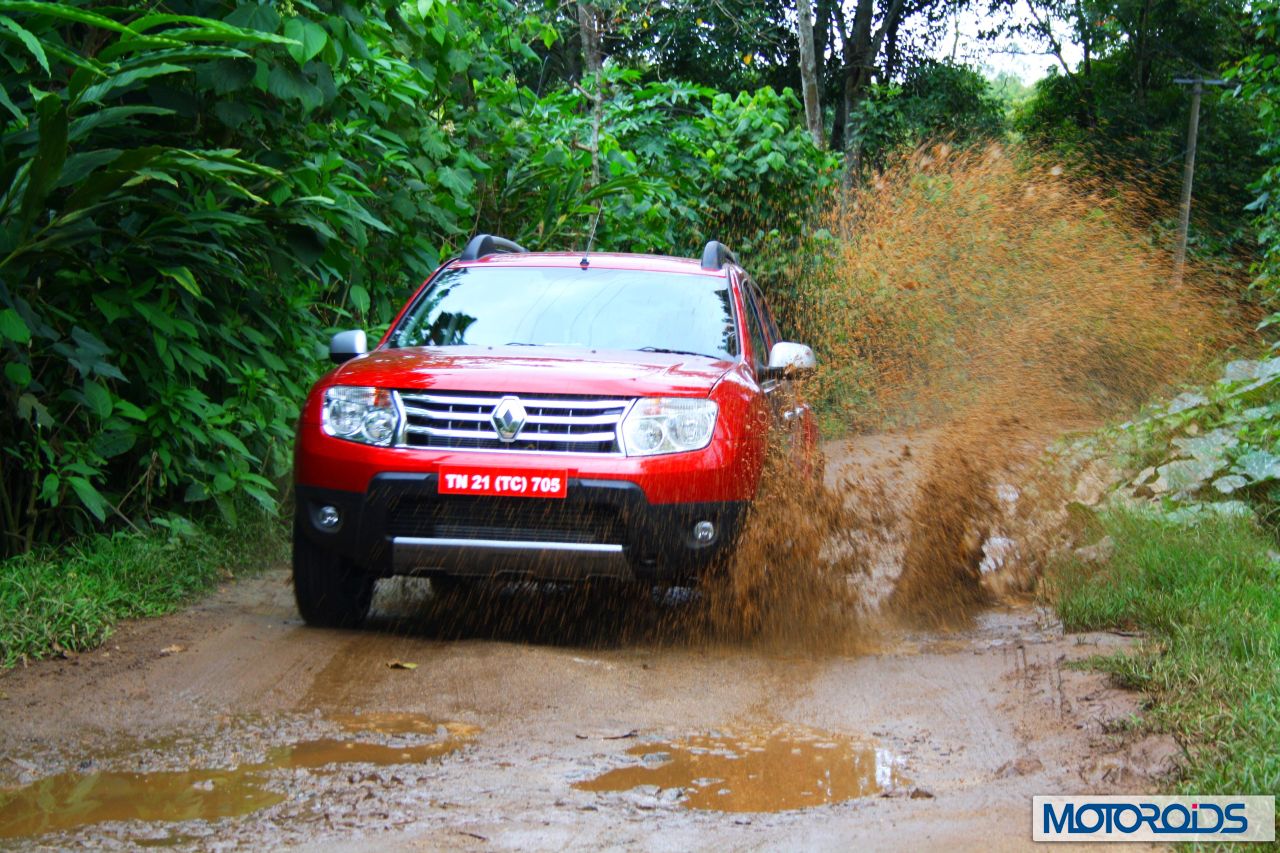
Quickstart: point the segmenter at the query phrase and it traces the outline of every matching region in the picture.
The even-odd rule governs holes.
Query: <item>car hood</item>
[[[453,346],[381,349],[345,363],[330,374],[328,384],[355,385],[387,388],[534,394],[597,394],[603,396],[706,396],[721,377],[735,365],[731,361],[708,356],[562,347],[507,346],[503,347]]]

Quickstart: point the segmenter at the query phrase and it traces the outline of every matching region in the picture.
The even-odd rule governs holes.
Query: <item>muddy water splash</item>
[[[988,559],[993,538],[1013,543],[1047,535],[1036,526],[1059,500],[1053,478],[1035,466],[1047,444],[1066,429],[1120,416],[1203,368],[1206,346],[1227,338],[1229,325],[1212,300],[1223,284],[1212,270],[1197,269],[1180,286],[1170,283],[1170,259],[1127,214],[1133,199],[1068,180],[1054,164],[998,147],[958,154],[942,146],[903,160],[855,198],[831,223],[841,240],[824,300],[844,299],[839,337],[822,380],[840,386],[855,370],[869,391],[851,416],[871,424],[908,423],[937,429],[907,521],[902,572],[889,602],[897,613],[934,622],[955,621],[996,593],[1029,586],[1046,543],[1025,541],[995,565]]]
[[[679,791],[679,802],[684,808],[730,812],[774,812],[807,808],[874,795],[906,784],[893,757],[873,744],[814,730],[791,729],[723,735],[702,735],[669,742],[643,743],[626,751],[641,763],[611,770],[598,777],[574,785],[580,790],[599,792],[620,792],[646,786]]]
[[[824,222],[829,239],[815,240],[816,268],[804,272],[791,310],[802,335],[820,345],[820,369],[804,390],[823,412],[828,430],[927,430],[930,436],[914,492],[888,503],[865,478],[818,496],[821,507],[783,503],[770,525],[815,534],[809,519],[831,517],[850,505],[862,505],[863,540],[903,538],[901,572],[888,602],[891,612],[932,623],[963,622],[972,609],[996,595],[1030,587],[1052,534],[1042,529],[1047,508],[1060,504],[1054,479],[1036,466],[1046,446],[1065,430],[1123,416],[1151,397],[1197,375],[1209,352],[1231,339],[1236,321],[1221,308],[1233,284],[1213,269],[1193,268],[1180,285],[1171,283],[1171,259],[1126,212],[1152,206],[1126,188],[1090,186],[1026,151],[997,146],[960,152],[939,146],[905,157],[839,205]],[[807,576],[829,572],[801,549],[790,583],[830,589]],[[745,576],[751,579],[753,561],[772,566],[749,551]],[[784,471],[779,492],[792,486]],[[879,512],[864,506],[880,499]]]
[[[712,637],[834,653],[854,651],[859,641],[859,584],[868,564],[868,541],[863,531],[875,528],[868,515],[876,504],[848,499],[851,483],[832,488],[822,481],[823,460],[806,458],[786,442],[770,448],[758,494],[731,560],[705,583],[705,614]]]
[[[288,796],[268,784],[272,771],[320,769],[338,765],[361,764],[388,766],[427,762],[457,751],[475,735],[477,728],[459,723],[442,724],[414,714],[347,715],[332,720],[349,733],[380,735],[391,742],[379,743],[333,738],[308,740],[270,750],[263,761],[225,769],[192,769],[183,771],[66,773],[45,778],[18,789],[0,792],[0,838],[14,838],[75,829],[82,826],[110,821],[174,822],[215,819],[245,815],[283,802]],[[434,739],[422,743],[424,734]]]

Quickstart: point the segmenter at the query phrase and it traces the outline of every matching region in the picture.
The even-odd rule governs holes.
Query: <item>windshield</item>
[[[739,351],[728,280],[700,275],[627,270],[564,268],[457,267],[444,271],[406,315],[389,340],[391,347],[477,345],[483,346],[534,345],[677,352],[732,359]]]

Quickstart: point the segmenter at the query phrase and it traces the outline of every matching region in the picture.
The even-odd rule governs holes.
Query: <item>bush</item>
[[[943,140],[960,146],[996,140],[1006,132],[1005,108],[985,78],[976,70],[947,62],[927,61],[912,68],[902,85],[874,85],[868,97],[858,102],[850,118],[849,135],[850,149],[856,152],[856,168],[866,171],[882,169],[896,152]]]
[[[1245,518],[1206,518],[1192,526],[1136,511],[1116,511],[1102,517],[1105,530],[1115,543],[1114,556],[1101,570],[1069,562],[1051,576],[1059,611],[1067,630],[1137,629],[1149,636],[1135,654],[1122,654],[1098,662],[1125,683],[1150,694],[1156,701],[1146,720],[1153,729],[1171,732],[1187,749],[1188,764],[1178,785],[1182,792],[1200,794],[1268,794],[1280,789],[1280,754],[1273,748],[1280,735],[1280,596],[1280,568],[1272,555],[1273,541]]]
[[[1262,176],[1252,185],[1257,195],[1248,209],[1256,212],[1261,256],[1257,265],[1257,286],[1272,303],[1280,292],[1280,54],[1275,46],[1280,36],[1280,3],[1275,0],[1262,0],[1251,5],[1253,16],[1251,51],[1231,73],[1239,85],[1238,93],[1256,109],[1262,131],[1262,141],[1258,153],[1263,163]]]
[[[592,158],[593,105],[580,89],[560,89],[540,98],[514,84],[513,68],[536,59],[527,43],[555,33],[506,2],[469,0],[384,6],[337,1],[281,5],[243,0],[178,0],[156,14],[150,4],[33,3],[0,0],[0,49],[6,70],[0,86],[0,341],[5,363],[0,386],[0,557],[76,532],[148,518],[154,511],[213,504],[231,521],[242,497],[271,510],[289,469],[292,424],[308,384],[324,369],[322,341],[334,327],[384,328],[411,288],[476,229],[516,235],[535,247],[583,247],[592,233],[598,247],[693,254],[711,236],[734,241],[765,270],[765,287],[777,288],[835,163],[806,141],[795,95],[767,90],[735,97],[680,83],[646,83],[617,70],[585,86],[604,92],[597,158]]]
[[[0,562],[0,669],[61,652],[76,652],[96,648],[120,619],[167,614],[221,581],[287,558],[287,539],[281,523],[251,508],[234,531],[221,524],[198,527],[178,519],[162,519],[143,535],[127,531],[85,537],[66,548],[41,548]]]

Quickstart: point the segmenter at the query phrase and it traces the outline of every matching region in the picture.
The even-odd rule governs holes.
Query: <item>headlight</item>
[[[697,450],[708,446],[714,431],[718,410],[717,403],[704,399],[676,398],[640,398],[623,421],[622,432],[625,451],[629,456],[644,456]]]
[[[322,419],[323,429],[330,435],[352,441],[388,447],[394,442],[399,426],[399,412],[390,390],[365,387],[335,386],[325,390]]]

